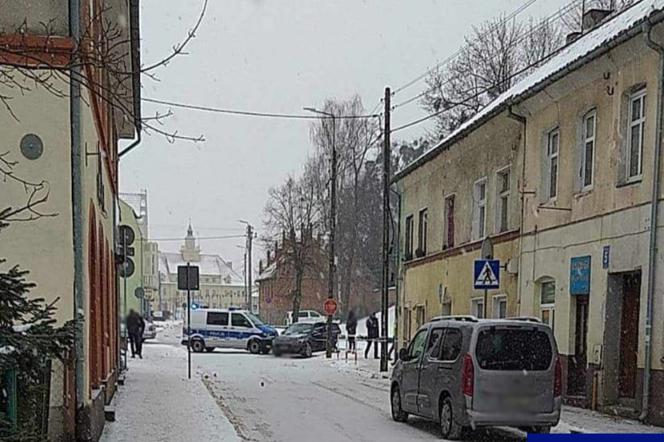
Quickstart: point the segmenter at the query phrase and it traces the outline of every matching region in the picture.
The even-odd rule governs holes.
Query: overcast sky
[[[396,89],[455,51],[474,26],[497,15],[514,11],[527,0],[209,0],[208,10],[197,36],[187,48],[189,55],[177,58],[159,72],[159,83],[143,77],[143,97],[207,106],[300,114],[303,106],[319,106],[327,98],[344,99],[358,93],[369,111],[377,105],[386,85]],[[241,218],[250,222],[261,232],[263,223],[263,209],[269,188],[282,182],[289,173],[298,173],[311,149],[308,122],[229,116],[173,108],[174,115],[164,125],[184,135],[204,135],[205,143],[177,142],[171,145],[159,135],[144,136],[141,146],[121,160],[120,186],[124,193],[147,189],[152,238],[183,238],[190,217],[198,237],[242,234]],[[157,61],[185,36],[200,12],[203,0],[146,0],[141,2],[142,57],[145,65]],[[202,251],[219,253],[241,270],[243,239],[201,240]],[[551,14],[570,0],[539,0],[519,16],[519,20]],[[397,110],[393,117],[393,127],[425,115],[416,102]],[[422,81],[395,96],[395,103],[416,95],[425,87]],[[399,133],[398,138],[409,138],[423,134],[427,123]],[[143,103],[144,116],[167,112],[169,108]],[[178,251],[181,241],[160,241],[161,250]]]

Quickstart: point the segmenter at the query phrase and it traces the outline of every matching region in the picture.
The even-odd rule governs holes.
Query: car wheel
[[[195,339],[191,341],[191,347],[194,352],[199,353],[205,351],[205,346],[203,341],[199,339]]]
[[[206,352],[210,353],[214,351],[214,347],[206,347],[205,350]]]
[[[454,412],[453,405],[449,397],[445,397],[440,407],[440,424],[442,436],[444,439],[457,440],[461,437],[462,427],[454,420]]]
[[[309,358],[312,356],[313,352],[313,350],[310,343],[308,342],[307,342],[302,352],[302,354],[305,358]]]
[[[393,420],[400,422],[406,422],[408,418],[408,413],[402,410],[401,405],[401,400],[399,387],[395,385],[392,389],[391,398],[391,412]]]
[[[261,349],[261,345],[259,341],[257,340],[253,340],[249,342],[248,346],[248,350],[249,350],[251,354],[259,354],[259,353]]]

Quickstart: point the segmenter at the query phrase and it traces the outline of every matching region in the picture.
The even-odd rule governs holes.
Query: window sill
[[[592,187],[587,187],[578,191],[573,195],[575,199],[578,199],[589,195],[593,192],[594,188]]]
[[[637,176],[639,177],[634,177],[622,182],[619,183],[615,186],[618,188],[626,187],[639,184],[642,182],[642,176]]]

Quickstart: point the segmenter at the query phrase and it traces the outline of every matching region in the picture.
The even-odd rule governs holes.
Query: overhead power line
[[[197,240],[214,240],[233,239],[244,238],[246,235],[227,235],[225,236],[216,236],[200,237],[196,237]],[[184,239],[182,236],[177,238],[145,238],[144,241],[183,241]]]
[[[243,116],[270,118],[293,119],[311,120],[332,119],[333,117],[321,115],[293,114],[242,110],[217,108],[206,106],[183,103],[144,97],[142,101],[168,106],[176,107],[186,109],[207,112]],[[380,116],[380,114],[372,114],[362,115],[340,115],[333,118],[338,119],[361,119],[374,118]]]
[[[459,55],[460,51],[459,49],[452,54],[428,69],[423,73],[414,78],[403,85],[393,90],[391,95],[394,95],[412,86],[424,78],[437,68],[448,63]],[[498,23],[494,24],[490,29],[492,29],[514,18],[524,11],[536,2],[538,0],[528,0]]]

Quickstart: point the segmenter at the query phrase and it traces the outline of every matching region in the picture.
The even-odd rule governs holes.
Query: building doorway
[[[641,273],[628,273],[623,276],[623,290],[620,327],[619,376],[618,389],[619,397],[633,399],[636,391],[637,363],[638,349],[639,317],[641,282]]]
[[[574,332],[574,354],[569,356],[568,371],[568,386],[567,390],[568,396],[586,396],[586,390],[587,345],[588,317],[589,296],[585,295],[572,296],[572,300],[575,305]]]

